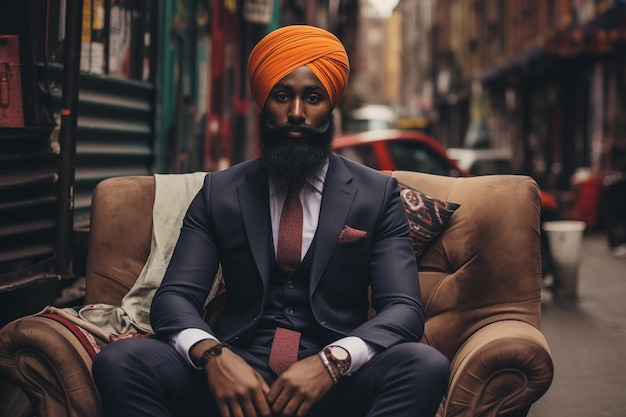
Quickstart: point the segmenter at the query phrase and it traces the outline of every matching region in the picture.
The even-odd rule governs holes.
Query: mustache
[[[267,119],[263,121],[263,122],[268,132],[278,134],[285,134],[289,132],[301,132],[306,134],[315,135],[319,135],[328,132],[331,127],[331,120],[326,120],[319,125],[310,125],[303,123],[292,123],[288,121],[284,123],[280,124],[273,124]]]

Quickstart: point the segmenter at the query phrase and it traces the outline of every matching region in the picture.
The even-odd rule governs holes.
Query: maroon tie
[[[303,216],[301,204],[298,195],[298,190],[290,188],[285,201],[282,211],[279,226],[277,254],[277,261],[280,267],[286,272],[291,273],[297,268],[301,261]]]
[[[270,368],[278,375],[285,371],[291,364],[297,361],[300,337],[300,332],[295,331],[283,328],[277,327],[275,333],[271,348],[268,364]]]

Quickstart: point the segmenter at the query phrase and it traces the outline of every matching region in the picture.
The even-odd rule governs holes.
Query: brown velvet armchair
[[[530,178],[522,176],[491,176],[467,178],[452,178],[412,172],[397,171],[392,174],[403,182],[435,198],[460,203],[444,232],[419,258],[420,279],[427,318],[424,342],[437,348],[452,361],[448,393],[440,405],[438,416],[525,416],[531,407],[549,388],[553,375],[553,364],[548,344],[540,331],[541,315],[541,257],[539,215],[540,199],[536,183]],[[75,335],[59,322],[41,316],[29,316],[13,321],[0,330],[0,374],[11,383],[23,389],[37,414],[42,417],[102,417],[100,400],[91,376],[91,356]],[[154,196],[154,177],[114,177],[100,183],[94,192],[87,269],[85,303],[103,303],[117,305],[136,280],[149,254]]]

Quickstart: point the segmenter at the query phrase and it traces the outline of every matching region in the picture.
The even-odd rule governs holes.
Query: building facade
[[[406,84],[404,103],[409,115],[413,97],[420,97],[418,101],[433,102],[433,111],[429,116],[435,136],[449,147],[501,147],[513,150],[516,171],[534,176],[542,187],[562,193],[565,204],[573,204],[571,192],[577,177],[598,178],[613,171],[626,169],[626,126],[622,115],[626,101],[626,2],[621,0],[425,0],[418,2],[404,0],[397,7],[409,21],[403,23],[405,36],[403,72]],[[597,212],[584,216],[592,228],[597,223]],[[419,57],[426,44],[430,44],[428,60]],[[582,213],[569,213],[575,217]]]

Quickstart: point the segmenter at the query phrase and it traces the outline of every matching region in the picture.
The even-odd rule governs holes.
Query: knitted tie
[[[269,367],[278,375],[285,371],[291,364],[297,361],[300,337],[300,332],[295,331],[283,328],[277,327],[275,333],[270,352],[268,363]]]
[[[303,216],[301,204],[298,195],[298,190],[290,187],[282,211],[279,226],[277,254],[277,261],[279,266],[287,273],[291,273],[297,268],[301,261]]]

